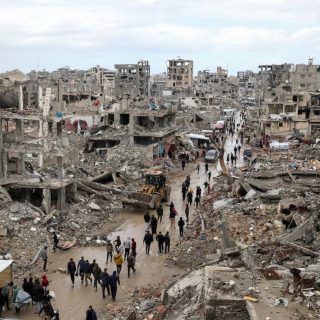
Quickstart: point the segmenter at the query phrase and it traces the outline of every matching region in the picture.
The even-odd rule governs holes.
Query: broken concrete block
[[[93,210],[101,210],[100,206],[99,206],[95,203],[94,202],[90,202],[89,205],[90,209]]]

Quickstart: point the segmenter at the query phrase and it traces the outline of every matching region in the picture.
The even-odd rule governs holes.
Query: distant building
[[[128,94],[132,96],[138,96],[147,97],[149,94],[150,69],[149,61],[140,60],[137,64],[116,64],[115,67],[116,71],[115,80],[115,94],[118,95],[124,94]]]
[[[193,83],[193,61],[191,60],[178,59],[174,59],[172,60],[168,60],[167,63],[167,88],[182,89],[190,89]]]

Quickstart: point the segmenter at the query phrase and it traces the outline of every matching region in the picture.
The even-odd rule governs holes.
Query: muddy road
[[[91,262],[95,259],[101,268],[107,267],[110,274],[116,269],[113,262],[106,265],[106,251],[105,247],[79,247],[65,251],[49,252],[48,270],[47,274],[50,282],[49,288],[56,293],[56,298],[53,302],[54,307],[58,309],[62,319],[82,319],[89,305],[93,305],[95,309],[102,309],[107,304],[112,303],[111,298],[102,299],[101,287],[98,286],[98,291],[96,292],[92,285],[87,287],[81,284],[80,277],[76,277],[75,287],[72,288],[70,279],[68,275],[55,271],[59,268],[66,268],[67,263],[71,257],[77,262],[83,256]],[[144,211],[136,211],[132,209],[124,209],[114,220],[115,226],[120,225],[116,230],[109,234],[108,238],[114,241],[118,234],[123,242],[127,237],[134,238],[137,242],[136,274],[132,274],[130,279],[127,275],[127,266],[124,262],[120,276],[121,283],[117,293],[117,303],[126,303],[126,298],[131,294],[135,287],[151,284],[156,284],[162,281],[168,281],[173,275],[178,275],[183,271],[176,268],[169,268],[165,266],[166,255],[158,253],[157,241],[152,242],[150,255],[145,254],[145,248],[142,243],[145,232],[145,226],[143,217]],[[186,203],[182,201],[181,186],[187,174],[190,173],[191,179],[191,185],[194,190],[199,184],[204,190],[204,183],[207,179],[204,168],[204,161],[200,160],[201,167],[199,175],[196,171],[196,163],[189,163],[186,167],[185,171],[179,170],[171,176],[169,181],[172,189],[170,199],[174,203],[178,213],[178,220],[181,215],[185,221],[184,209]],[[158,224],[158,231],[164,232],[169,231],[171,239],[171,246],[172,248],[179,239],[179,234],[178,227],[174,228],[170,227],[169,216],[169,207],[163,204],[164,210],[164,216],[162,222]],[[10,312],[5,314],[7,316],[11,315],[19,319],[31,320],[37,317],[34,313],[34,309],[26,308],[17,316]],[[215,164],[210,164],[209,167],[214,178],[218,172]],[[190,218],[197,212],[193,205],[190,211]],[[110,229],[110,223],[106,226],[102,226],[102,230],[106,228]],[[155,210],[150,213],[156,215]]]

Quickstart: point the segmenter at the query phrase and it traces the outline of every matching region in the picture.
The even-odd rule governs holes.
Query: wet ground
[[[82,285],[79,277],[76,277],[76,283],[74,288],[72,288],[70,278],[65,274],[56,271],[59,267],[64,269],[71,256],[77,262],[82,256],[90,261],[96,259],[101,268],[107,267],[110,274],[116,269],[114,263],[105,264],[106,256],[106,251],[105,247],[87,247],[83,248],[76,248],[63,252],[49,253],[48,275],[50,283],[50,289],[56,293],[56,299],[53,303],[54,307],[58,309],[62,319],[83,319],[88,306],[92,305],[97,309],[102,309],[107,303],[112,303],[111,298],[102,299],[101,288],[98,287],[98,292],[91,286],[86,287]],[[126,303],[126,297],[131,294],[135,287],[156,284],[162,281],[168,281],[173,275],[178,275],[183,271],[176,268],[169,268],[165,266],[165,261],[166,255],[158,253],[157,243],[154,241],[151,246],[151,250],[149,255],[145,254],[145,249],[142,243],[145,232],[145,226],[143,217],[144,211],[137,211],[128,209],[119,214],[114,222],[115,226],[120,225],[117,230],[110,234],[109,239],[114,240],[118,234],[123,242],[128,237],[137,239],[137,253],[136,268],[137,272],[128,279],[126,263],[124,263],[120,277],[121,284],[118,290],[117,303]],[[170,201],[173,201],[178,213],[178,219],[181,215],[185,220],[184,211],[186,203],[182,201],[181,186],[187,174],[190,173],[191,179],[191,185],[194,190],[197,185],[204,189],[204,183],[207,179],[204,168],[204,161],[200,160],[201,167],[199,175],[196,170],[196,163],[189,163],[184,171],[181,170],[174,174],[170,177],[171,191]],[[164,204],[164,217],[162,222],[158,226],[158,231],[164,233],[169,230],[173,246],[179,240],[178,229],[170,227],[169,217],[169,207]],[[18,317],[13,314],[5,313],[6,316],[12,315],[19,319],[29,320],[38,318],[31,308],[26,308]],[[233,150],[237,133],[232,137],[228,135],[225,147],[225,156]],[[219,164],[209,164],[209,169],[212,173],[212,177],[219,175]],[[196,215],[196,208],[192,206],[190,212],[190,216]],[[240,121],[238,112],[235,117],[236,123]],[[110,229],[110,224],[105,226],[101,226],[102,229]],[[237,166],[243,163],[240,156],[240,161],[237,161]]]

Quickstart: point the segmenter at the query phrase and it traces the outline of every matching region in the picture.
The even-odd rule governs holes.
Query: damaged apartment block
[[[132,96],[136,96],[147,97],[149,94],[150,67],[150,66],[148,61],[139,60],[136,64],[116,64],[115,67],[116,71],[115,80],[115,95],[128,94]]]
[[[27,201],[37,207],[43,207],[45,212],[49,213],[53,207],[61,210],[64,209],[66,201],[70,201],[76,197],[76,186],[71,179],[67,179],[64,175],[63,168],[64,150],[68,143],[66,139],[62,135],[62,130],[63,118],[50,117],[44,115],[45,109],[44,110],[9,112],[11,111],[2,112],[0,120],[0,174],[1,196],[8,201],[14,200],[21,201]],[[55,163],[57,169],[53,177],[43,172],[46,165]]]
[[[166,154],[171,145],[175,144],[176,117],[177,107],[172,106],[166,109],[153,109],[154,105],[144,101],[138,102],[131,98],[127,94],[123,94],[121,100],[121,104],[114,104],[112,108],[104,112],[101,116],[104,132],[102,135],[93,136],[88,139],[89,144],[86,149],[87,152],[91,152],[97,149],[104,150],[113,147],[126,137],[128,142],[133,145],[139,145],[147,148],[146,152],[152,159],[162,157]],[[121,134],[113,128],[118,126],[122,126]]]

